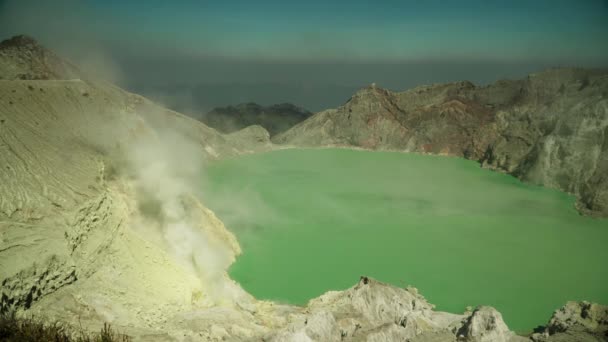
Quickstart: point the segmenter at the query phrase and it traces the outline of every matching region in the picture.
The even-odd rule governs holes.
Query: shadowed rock
[[[201,121],[223,133],[231,133],[252,125],[258,125],[264,127],[269,133],[272,136],[285,131],[300,122],[306,119],[313,114],[308,111],[288,103],[278,104],[264,107],[254,103],[244,103],[236,106],[220,107],[213,110],[202,116]]]

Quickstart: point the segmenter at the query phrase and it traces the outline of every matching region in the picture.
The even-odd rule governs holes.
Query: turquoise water
[[[580,216],[573,207],[574,197],[557,191],[525,184],[510,176],[481,169],[477,163],[456,158],[385,152],[370,152],[339,149],[304,150],[296,149],[244,156],[211,164],[207,170],[204,187],[207,203],[236,235],[244,251],[230,270],[231,276],[256,297],[300,304],[327,291],[349,288],[364,274],[399,286],[413,285],[440,310],[462,313],[466,306],[491,305],[500,310],[511,329],[524,332],[547,322],[552,312],[569,300],[588,300],[608,304],[608,221]]]

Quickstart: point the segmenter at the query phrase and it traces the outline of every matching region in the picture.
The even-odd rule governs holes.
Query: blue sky
[[[280,61],[339,61],[478,60],[515,61],[534,60],[575,61],[608,60],[608,0],[424,0],[352,0],[348,1],[312,0],[302,1],[254,0],[226,0],[222,1],[192,0],[173,1],[65,0],[60,1],[0,0],[0,14],[6,23],[0,27],[0,32],[9,35],[18,31],[30,31],[36,35],[60,31],[64,37],[74,33],[69,24],[107,43],[170,51],[192,56],[209,56]]]
[[[277,102],[289,101],[315,109],[337,105],[354,89],[373,82],[397,91],[421,84],[465,80],[485,84],[501,78],[520,78],[529,73],[556,66],[608,67],[608,0],[379,0],[373,1],[289,0],[225,0],[221,1],[195,0],[170,1],[82,0],[0,0],[0,39],[17,34],[28,34],[77,64],[89,66],[123,86],[142,92],[142,86],[166,87],[174,91],[181,85],[205,84],[210,91],[218,89],[210,86],[221,84],[225,91],[209,97],[209,102],[222,97],[231,101],[256,100],[248,86],[279,84],[276,96],[266,100]],[[306,94],[299,98],[285,89],[299,89]],[[243,93],[235,98],[230,94],[236,89]],[[306,98],[315,91],[320,96]]]
[[[122,33],[124,40],[136,39],[150,44],[169,45],[190,54],[278,60],[321,60],[392,61],[430,59],[474,59],[511,60],[542,59],[569,60],[591,60],[608,59],[608,2],[600,0],[507,0],[414,1],[410,0],[342,1],[315,0],[301,1],[203,1],[142,1],[138,2],[90,0],[97,14],[105,19],[98,22],[96,29],[106,34]]]

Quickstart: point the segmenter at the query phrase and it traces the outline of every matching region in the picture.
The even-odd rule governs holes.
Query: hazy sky
[[[608,57],[608,6],[606,1],[581,0],[468,0],[460,1],[418,0],[333,1],[323,0],[291,1],[280,0],[272,1],[160,1],[134,2],[101,0],[91,2],[100,19],[95,25],[95,29],[108,35],[115,34],[115,39],[129,43],[136,41],[161,47],[171,46],[185,54],[284,61],[319,61],[336,60],[359,61],[447,60],[470,59],[516,61],[535,59],[592,60]]]
[[[78,62],[94,65],[100,70],[115,74],[122,84],[155,85],[237,83],[319,84],[337,86],[358,86],[373,82],[399,89],[422,83],[449,81],[463,78],[482,83],[505,77],[520,77],[529,72],[551,66],[608,66],[608,1],[604,0],[379,0],[371,1],[357,0],[341,1],[319,0],[293,1],[268,0],[180,1],[70,0],[64,1],[0,0],[0,34],[2,38],[21,33],[29,34]]]

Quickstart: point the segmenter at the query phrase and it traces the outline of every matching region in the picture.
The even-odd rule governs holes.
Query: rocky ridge
[[[96,330],[106,321],[138,341],[229,341],[252,340],[283,341],[515,341],[606,340],[607,307],[588,303],[570,303],[555,313],[546,327],[529,337],[518,336],[509,330],[498,311],[484,306],[461,314],[438,312],[413,288],[402,289],[364,277],[352,288],[342,291],[331,291],[301,307],[256,300],[227,277],[226,270],[240,252],[238,242],[215,215],[201,203],[192,182],[200,176],[201,164],[215,159],[272,149],[267,132],[260,127],[253,127],[228,135],[223,135],[197,121],[158,106],[146,99],[106,83],[88,79],[75,68],[66,74],[61,67],[32,59],[31,49],[44,49],[30,39],[20,38],[0,43],[2,79],[0,87],[0,311],[15,310],[24,315],[32,314]],[[39,55],[50,56],[45,49]],[[15,65],[23,68],[13,73]],[[45,65],[44,73],[36,68]]]
[[[351,146],[374,150],[393,150],[457,156],[479,161],[484,167],[511,174],[525,181],[561,190],[576,195],[578,209],[584,214],[608,217],[608,70],[566,69],[550,69],[521,80],[503,80],[488,86],[478,87],[468,81],[419,87],[401,92],[393,92],[373,85],[359,91],[341,107],[320,112],[283,133],[272,138],[274,143],[298,146]]]

